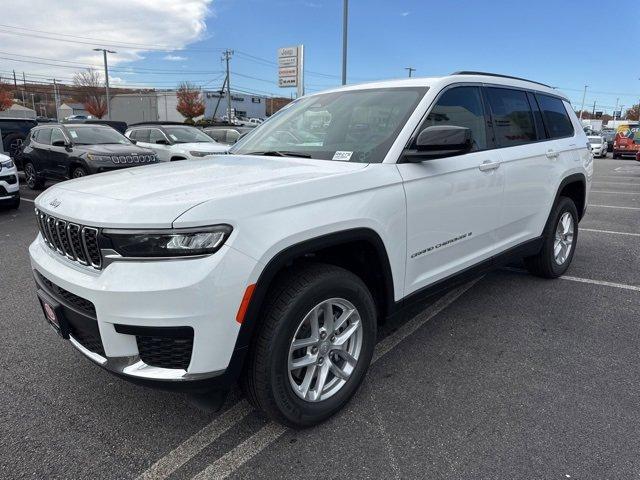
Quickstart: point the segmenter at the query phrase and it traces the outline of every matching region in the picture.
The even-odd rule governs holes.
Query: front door
[[[421,163],[399,163],[398,168],[404,181],[407,205],[407,259],[405,296],[492,256],[496,240],[495,233],[500,221],[504,181],[498,153],[491,148],[493,139],[489,132],[490,127],[485,110],[482,94],[478,86],[458,86],[450,88],[441,94],[420,129],[435,125],[452,125],[470,128],[475,146],[470,153],[425,161]]]
[[[60,179],[71,178],[71,173],[69,170],[69,163],[68,159],[71,152],[66,149],[69,147],[64,144],[70,142],[65,136],[60,128],[52,128],[51,143],[48,153],[48,161],[51,177]]]

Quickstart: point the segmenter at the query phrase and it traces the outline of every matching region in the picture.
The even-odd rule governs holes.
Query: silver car
[[[607,143],[603,137],[599,135],[592,135],[587,137],[588,139],[592,154],[593,154],[594,158],[602,158],[606,157],[607,153]]]

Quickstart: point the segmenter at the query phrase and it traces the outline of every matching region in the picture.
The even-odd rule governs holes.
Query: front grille
[[[156,163],[158,158],[153,154],[145,155],[147,154],[140,155],[134,154],[132,155],[123,155],[119,156],[117,155],[109,156],[105,156],[105,158],[110,158],[113,163],[120,164],[133,164]]]
[[[50,294],[57,300],[81,312],[94,318],[96,318],[96,312],[95,307],[92,302],[70,292],[55,284],[38,272],[35,272],[39,280]]]
[[[62,220],[39,211],[36,208],[36,213],[39,229],[45,241],[50,248],[74,261],[86,266],[90,266],[96,269],[101,269],[102,265],[102,258],[98,242],[98,230],[93,227],[84,226]]]
[[[148,365],[157,367],[173,369],[182,369],[187,370],[190,362],[193,346],[193,332],[191,329],[191,335],[179,338],[174,337],[152,336],[136,336],[137,344],[141,360]]]

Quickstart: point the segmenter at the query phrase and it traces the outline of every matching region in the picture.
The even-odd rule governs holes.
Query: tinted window
[[[241,134],[234,130],[228,130],[227,132],[226,139],[226,143],[232,144],[236,142],[239,138]]]
[[[149,132],[149,143],[153,143],[155,144],[158,140],[162,140],[166,141],[167,140],[163,133],[160,130],[156,129],[150,129]]]
[[[548,132],[551,138],[558,138],[572,136],[574,132],[573,126],[565,108],[563,101],[558,98],[540,94],[536,94],[537,100],[543,115],[544,121]]]
[[[227,132],[227,130],[221,129],[214,129],[210,130],[206,130],[205,133],[209,136],[216,141],[221,142],[226,142]]]
[[[45,128],[35,131],[34,133],[34,140],[39,143],[42,144],[50,144],[51,136],[51,129],[49,128]]]
[[[542,118],[542,114],[538,106],[537,101],[532,93],[528,92],[527,96],[530,105],[533,112],[534,118],[537,134],[538,139],[545,139],[547,136],[545,131],[544,124]]]
[[[422,128],[423,129],[429,126],[442,125],[449,125],[470,128],[474,142],[473,150],[482,150],[487,148],[486,124],[480,91],[478,87],[457,87],[446,91],[439,99],[434,107],[429,114]]]
[[[527,97],[526,92],[517,90],[497,88],[487,88],[488,98],[492,112],[494,129],[496,139],[498,146],[505,147],[518,145],[537,140],[533,115]]]
[[[135,134],[135,139],[140,142],[150,143],[149,142],[149,130],[147,129],[136,129],[130,134],[133,135]]]
[[[129,133],[129,134],[124,136],[129,136],[127,137],[133,140],[138,140],[138,131],[134,130],[130,132]]]
[[[62,132],[59,128],[56,128],[52,130],[51,138],[51,142],[52,144],[56,141],[60,141],[65,142],[66,140]]]

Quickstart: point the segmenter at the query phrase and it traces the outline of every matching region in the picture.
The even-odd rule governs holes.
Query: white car
[[[594,157],[598,157],[602,158],[606,157],[607,153],[607,149],[608,149],[606,140],[602,136],[598,135],[591,135],[587,137],[590,147],[592,153]]]
[[[17,169],[15,164],[9,156],[4,154],[0,154],[0,206],[6,206],[13,209],[19,208],[20,202],[19,181]]]
[[[214,155],[225,154],[230,146],[220,144],[197,128],[187,125],[156,124],[135,125],[126,130],[125,135],[141,147],[153,149],[161,162],[165,162],[210,157]]]
[[[407,311],[413,303],[514,259],[523,258],[532,274],[555,279],[569,268],[576,246],[579,222],[587,207],[594,165],[586,137],[567,98],[557,90],[535,82],[497,75],[462,72],[439,78],[415,78],[350,86],[301,98],[232,147],[230,154],[213,161],[154,165],[73,180],[52,186],[35,200],[40,232],[29,250],[41,304],[48,322],[86,358],[126,379],[153,386],[200,392],[227,388],[239,379],[249,401],[277,421],[297,427],[317,424],[340,410],[361,384],[373,355],[378,321]],[[320,114],[327,119],[320,127],[304,120]]]

